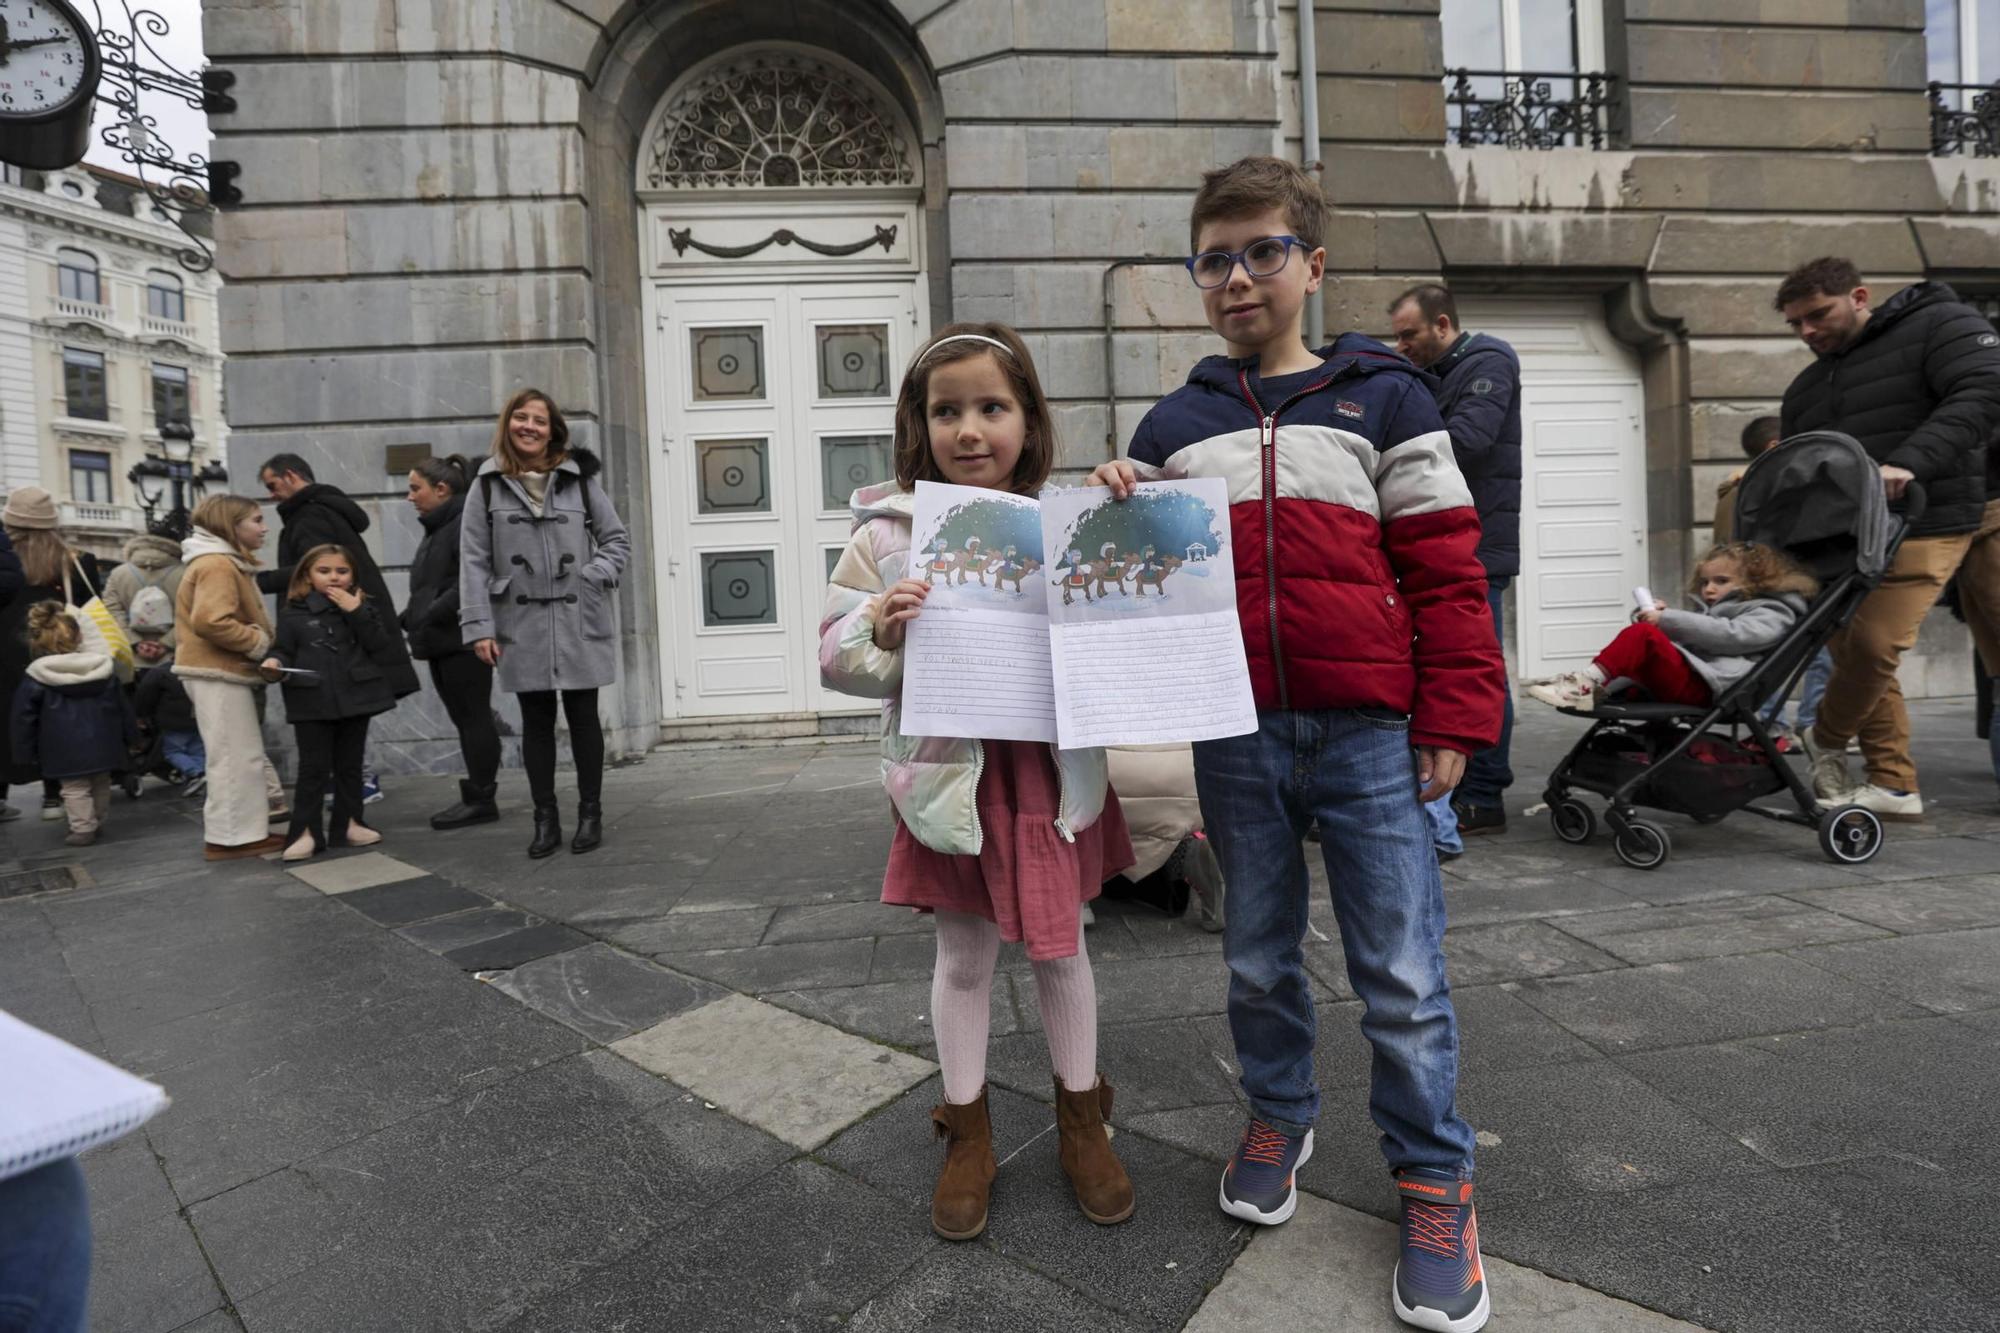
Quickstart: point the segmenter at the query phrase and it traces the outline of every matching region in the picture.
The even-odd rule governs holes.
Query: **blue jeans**
[[[1515,782],[1510,765],[1511,732],[1514,722],[1513,683],[1510,677],[1506,682],[1502,728],[1498,744],[1491,749],[1476,752],[1469,756],[1465,772],[1456,793],[1464,803],[1480,806],[1497,806],[1501,804],[1502,793]],[[1511,583],[1510,575],[1488,580],[1488,602],[1497,642],[1504,646],[1502,607],[1503,594]]]
[[[1448,853],[1462,853],[1464,849],[1463,837],[1458,830],[1458,816],[1452,804],[1453,792],[1423,805],[1431,831],[1434,846],[1438,851]]]
[[[1823,647],[1810,662],[1800,682],[1794,730],[1803,732],[1811,729],[1832,668],[1831,651]],[[1774,697],[1763,708],[1761,715],[1766,724],[1782,721],[1782,699]]]
[[[1230,970],[1229,1017],[1245,1090],[1256,1116],[1288,1134],[1302,1135],[1316,1119],[1319,1097],[1312,1071],[1317,1022],[1302,950],[1311,891],[1301,842],[1307,827],[1317,822],[1349,979],[1365,1006],[1360,1028],[1373,1047],[1370,1107],[1390,1167],[1423,1167],[1471,1178],[1474,1132],[1454,1110],[1459,1041],[1441,947],[1445,924],[1443,893],[1429,825],[1411,790],[1416,778],[1407,720],[1381,711],[1260,712],[1258,732],[1194,745],[1196,779],[1207,830],[1225,879],[1225,960]]]
[[[90,1268],[91,1235],[83,1173],[74,1158],[67,1158],[0,1182],[0,1331],[7,1333],[80,1333],[84,1329]]]
[[[170,731],[162,734],[162,752],[165,759],[172,767],[191,777],[205,773],[206,765],[205,749],[198,731]]]

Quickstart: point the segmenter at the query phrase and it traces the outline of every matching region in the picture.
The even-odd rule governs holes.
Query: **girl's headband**
[[[928,346],[918,358],[919,363],[939,347],[955,341],[968,340],[984,343],[998,349],[1012,358],[1014,353],[1006,344],[989,336],[972,333],[961,333],[941,338]]]

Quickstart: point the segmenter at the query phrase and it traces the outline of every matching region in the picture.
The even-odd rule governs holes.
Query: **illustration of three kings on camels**
[[[1106,542],[1096,560],[1084,561],[1081,551],[1073,547],[1055,570],[1060,576],[1051,584],[1062,588],[1064,604],[1072,604],[1079,590],[1088,602],[1107,596],[1111,585],[1123,595],[1145,596],[1149,587],[1164,597],[1166,579],[1184,563],[1180,557],[1159,555],[1153,545],[1145,545],[1141,552],[1118,552],[1115,543]],[[1017,595],[1023,595],[1023,578],[1041,568],[1039,559],[1021,555],[1013,544],[998,552],[985,552],[980,537],[968,536],[961,550],[951,550],[943,537],[933,541],[925,560],[924,579],[927,584],[965,585],[969,577],[1003,590],[1011,582]],[[989,574],[993,576],[993,585],[986,583]],[[1130,578],[1133,590],[1125,585]]]

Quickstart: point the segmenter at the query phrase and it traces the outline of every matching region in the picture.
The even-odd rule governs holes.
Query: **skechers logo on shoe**
[[[1417,1192],[1441,1198],[1447,1198],[1450,1192],[1444,1187],[1406,1179],[1399,1182],[1400,1186],[1403,1190]]]

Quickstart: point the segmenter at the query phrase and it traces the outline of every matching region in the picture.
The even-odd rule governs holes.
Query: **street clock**
[[[80,162],[88,148],[93,104],[102,70],[95,34],[67,0],[0,0],[0,161],[35,170],[56,170]]]

